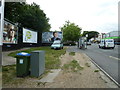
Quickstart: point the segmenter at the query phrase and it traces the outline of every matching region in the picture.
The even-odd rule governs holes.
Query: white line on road
[[[120,60],[120,58],[115,57],[111,56],[108,57],[110,58],[114,58],[112,59]]]

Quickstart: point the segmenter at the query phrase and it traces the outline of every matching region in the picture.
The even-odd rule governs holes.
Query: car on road
[[[87,45],[91,45],[91,44],[90,40],[88,43],[87,41]]]
[[[59,40],[55,40],[51,46],[51,49],[63,49],[63,43]]]
[[[101,39],[100,43],[99,44],[99,48],[110,48],[114,49],[115,46],[114,39]]]

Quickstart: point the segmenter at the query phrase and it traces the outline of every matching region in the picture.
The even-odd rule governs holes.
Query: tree
[[[84,31],[82,36],[84,36],[85,38],[86,34],[88,34],[87,41],[88,41],[92,38],[98,37],[99,32],[95,31]]]
[[[49,22],[49,18],[46,17],[46,15],[43,10],[40,9],[40,6],[35,3],[31,4],[31,5],[24,3],[10,2],[11,3],[7,2],[5,4],[5,18],[9,19],[11,21],[16,23],[16,22],[20,23],[22,27],[28,28],[33,30],[42,32],[47,31],[51,30],[49,29],[51,28],[49,23],[47,22]]]
[[[63,41],[70,41],[75,42],[73,41],[78,41],[79,37],[80,37],[81,31],[82,29],[77,25],[74,24],[76,23],[72,23],[68,21],[66,21],[66,22],[63,26],[62,28],[61,26],[61,29],[63,33]]]
[[[13,2],[5,2],[5,18],[13,22],[18,22],[19,18],[19,17],[23,12],[24,8],[23,10],[23,5],[24,7],[25,3]]]

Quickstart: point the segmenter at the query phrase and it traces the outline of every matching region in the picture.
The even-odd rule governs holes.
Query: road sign
[[[2,45],[3,34],[4,24],[4,0],[0,0],[0,45]]]

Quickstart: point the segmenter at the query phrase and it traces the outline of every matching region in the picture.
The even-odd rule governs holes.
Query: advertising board
[[[32,31],[28,29],[23,28],[23,43],[37,43],[37,32],[33,31]]]
[[[42,43],[50,43],[54,41],[55,39],[58,40],[62,40],[63,36],[62,32],[43,32],[42,35]]]
[[[4,21],[4,25],[3,36],[3,43],[13,44],[17,44],[18,42],[18,27],[15,25],[7,21]]]

